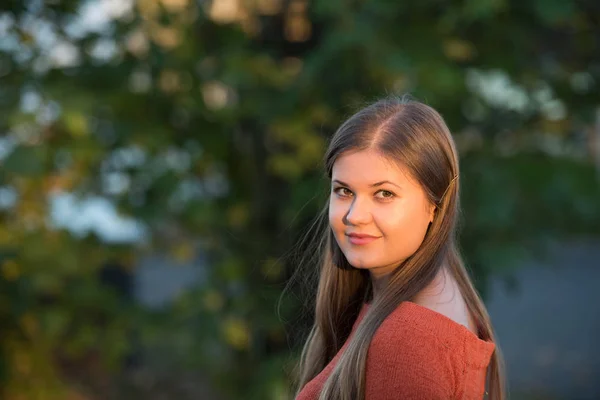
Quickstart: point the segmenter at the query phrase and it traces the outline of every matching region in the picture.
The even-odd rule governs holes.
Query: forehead
[[[396,183],[401,183],[410,179],[405,169],[400,163],[390,159],[373,150],[360,150],[362,151],[347,152],[340,155],[336,160],[333,166],[332,175],[332,179],[337,179],[348,183],[363,184],[370,184],[384,180],[389,180]]]

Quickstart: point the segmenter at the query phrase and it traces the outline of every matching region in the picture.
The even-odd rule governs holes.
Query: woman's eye
[[[394,197],[395,196],[394,193],[391,192],[386,190],[382,190],[377,193],[381,196],[377,196],[380,198],[386,199],[390,199]]]
[[[351,196],[352,192],[346,188],[342,187],[339,187],[335,189],[334,188],[334,192],[339,195],[343,197]]]
[[[338,196],[343,197],[349,197],[353,196],[353,192],[348,189],[344,187],[338,187],[333,190]],[[395,196],[396,195],[392,192],[387,190],[381,190],[376,193],[376,197],[380,199],[385,199],[385,200],[394,198]]]

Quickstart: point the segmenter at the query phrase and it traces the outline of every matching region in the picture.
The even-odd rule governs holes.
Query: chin
[[[369,269],[374,267],[375,265],[372,261],[366,260],[362,258],[350,257],[346,256],[346,258],[350,264],[351,265],[355,268],[360,269]]]

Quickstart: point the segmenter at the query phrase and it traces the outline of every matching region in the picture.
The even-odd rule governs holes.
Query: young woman
[[[457,152],[451,135],[443,119],[434,109],[417,101],[389,98],[380,101],[358,112],[343,123],[332,139],[325,158],[326,170],[332,182],[315,309],[315,321],[301,355],[297,400],[481,399],[484,395],[495,400],[504,399],[503,378],[499,353],[488,314],[470,279],[456,246],[455,232],[459,208],[459,173]]]

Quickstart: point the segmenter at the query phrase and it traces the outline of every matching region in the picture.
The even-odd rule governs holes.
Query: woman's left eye
[[[396,195],[390,191],[384,190],[382,190],[377,193],[382,195],[377,197],[385,199],[390,199],[394,197]]]

